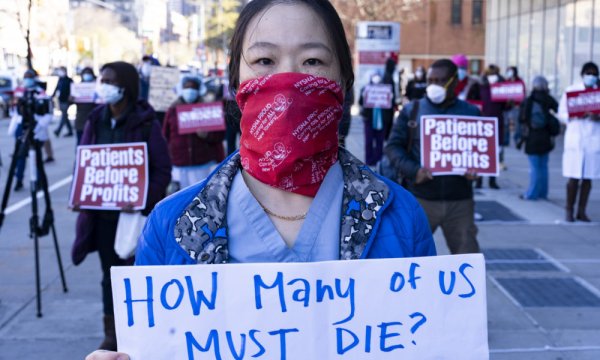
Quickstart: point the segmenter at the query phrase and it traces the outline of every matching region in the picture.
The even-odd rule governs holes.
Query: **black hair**
[[[131,64],[126,62],[120,61],[108,63],[101,67],[100,72],[104,71],[106,69],[111,69],[116,73],[118,82],[121,87],[124,88],[124,95],[130,104],[134,103],[137,101],[139,94],[139,76],[137,71],[135,67]]]
[[[582,67],[581,73],[580,75],[582,76],[587,72],[590,70],[594,71],[597,74],[599,74],[599,69],[597,65],[593,62],[586,62]]]
[[[194,83],[197,89],[199,90],[201,86],[201,81],[198,77],[192,76],[186,76],[182,79],[181,84],[181,86],[185,85],[185,83],[190,82]]]
[[[430,66],[431,68],[444,69],[448,72],[446,73],[448,77],[449,78],[453,76],[457,73],[458,69],[455,63],[449,59],[441,59],[437,60]]]
[[[92,67],[87,66],[85,67],[81,70],[81,74],[86,73],[86,72],[91,74],[95,79],[96,77],[96,76]]]
[[[354,80],[351,55],[348,43],[341,20],[335,9],[328,0],[253,0],[243,7],[237,21],[230,44],[229,79],[230,88],[235,92],[239,85],[240,76],[239,75],[240,66],[243,56],[243,44],[249,24],[257,15],[272,6],[280,4],[302,4],[308,6],[322,21],[324,25],[334,47],[333,51],[337,57],[339,62],[342,84],[346,90],[352,87]]]
[[[506,69],[508,70],[512,70],[513,71],[513,75],[515,79],[519,79],[519,75],[518,68],[515,66],[510,66]]]

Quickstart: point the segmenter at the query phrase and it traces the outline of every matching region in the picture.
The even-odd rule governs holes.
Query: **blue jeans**
[[[548,194],[548,165],[549,153],[541,155],[528,155],[530,166],[530,181],[528,189],[524,195],[525,198],[533,200],[538,199],[546,199]]]

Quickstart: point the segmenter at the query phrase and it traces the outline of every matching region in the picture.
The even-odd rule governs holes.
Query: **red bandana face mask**
[[[243,169],[255,178],[268,185],[287,191],[313,197],[315,196],[329,168],[337,161],[338,145],[338,127],[343,111],[343,93],[341,87],[334,81],[325,78],[299,73],[281,73],[250,80],[241,84],[236,99],[242,113],[241,124],[240,152]]]

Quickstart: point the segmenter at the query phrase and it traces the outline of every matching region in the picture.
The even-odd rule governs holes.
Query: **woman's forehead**
[[[321,43],[331,50],[332,46],[330,38],[320,17],[312,9],[305,5],[296,3],[297,4],[278,4],[270,7],[255,16],[250,23],[244,41],[244,50],[247,50],[256,44],[270,44],[278,46],[301,46],[307,44]]]

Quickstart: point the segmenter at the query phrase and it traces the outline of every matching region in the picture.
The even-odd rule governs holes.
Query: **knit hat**
[[[452,61],[457,67],[462,68],[467,68],[468,66],[468,61],[467,57],[463,54],[454,54],[456,55],[452,56]]]

